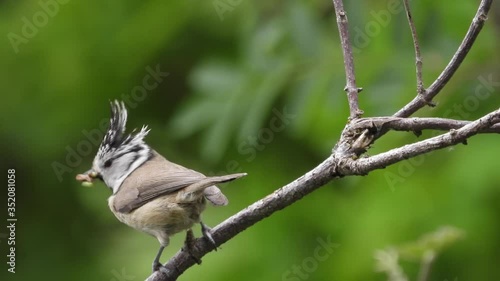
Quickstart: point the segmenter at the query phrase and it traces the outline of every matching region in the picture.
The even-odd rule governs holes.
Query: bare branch
[[[344,9],[342,0],[333,0],[336,16],[337,23],[339,31],[339,34],[343,51],[344,62],[346,77],[346,86],[344,89],[347,93],[348,100],[350,111],[350,119],[352,120],[360,117],[364,112],[359,108],[358,99],[358,93],[361,92],[362,88],[358,88],[356,84],[353,56],[352,47],[349,39],[348,20],[347,15]]]
[[[451,78],[464,60],[475,41],[483,26],[487,18],[488,13],[492,3],[492,0],[482,0],[475,16],[461,44],[447,66],[430,87],[428,88],[424,97],[418,95],[409,103],[393,115],[397,117],[409,117],[419,109],[430,103],[433,99],[447,83]]]
[[[425,96],[425,90],[423,82],[422,73],[422,67],[423,61],[421,56],[417,33],[413,20],[410,9],[409,0],[404,0],[404,5],[406,12],[412,36],[415,51],[416,65],[416,69],[417,91],[417,95],[421,95],[423,99]]]
[[[472,121],[448,119],[444,118],[420,118],[416,117],[410,118],[388,117],[373,117],[369,118],[360,118],[351,123],[351,129],[375,129],[379,131],[389,130],[402,131],[411,131],[416,132],[424,130],[445,130],[458,129],[472,122]],[[477,133],[500,133],[500,119],[492,121],[496,124],[479,132]]]
[[[460,143],[466,144],[466,140],[470,137],[482,131],[486,130],[497,122],[500,117],[500,109],[497,110],[488,114],[483,117],[460,128],[438,136],[398,148],[366,158],[362,158],[344,166],[347,170],[341,169],[340,173],[344,175],[352,174],[357,175],[363,175],[375,169],[381,169],[400,161],[439,149],[447,147]],[[348,169],[354,169],[351,171]]]

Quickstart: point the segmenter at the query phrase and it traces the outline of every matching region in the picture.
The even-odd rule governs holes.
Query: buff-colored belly
[[[200,198],[199,202],[193,203],[188,203],[180,204],[172,202],[172,196],[167,195],[151,201],[136,209],[129,213],[121,213],[116,211],[113,204],[114,196],[111,196],[108,200],[109,207],[118,220],[136,229],[147,233],[157,238],[162,245],[166,246],[168,243],[168,238],[174,234],[192,227],[194,223],[200,222],[200,215],[205,206],[204,198]]]

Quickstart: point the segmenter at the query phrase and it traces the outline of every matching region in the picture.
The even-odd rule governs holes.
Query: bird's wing
[[[218,206],[227,205],[228,201],[220,189],[215,186],[215,184],[227,182],[245,176],[246,173],[233,174],[223,176],[207,177],[200,173],[168,161],[160,155],[153,151],[153,157],[131,173],[124,181],[115,195],[114,202],[114,207],[117,212],[128,213],[156,198],[179,191],[176,196],[177,202],[190,202],[197,199],[200,196],[204,196],[212,203]]]
[[[153,157],[131,173],[124,181],[120,187],[119,191],[115,194],[114,205],[115,209],[119,212],[128,213],[137,208],[158,197],[172,193],[201,181],[206,178],[203,174],[194,171],[168,161],[156,152]]]

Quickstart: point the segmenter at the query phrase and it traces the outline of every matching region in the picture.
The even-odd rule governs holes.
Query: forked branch
[[[408,117],[424,106],[432,101],[432,100],[448,82],[455,73],[465,58],[474,43],[484,24],[487,19],[487,15],[490,9],[493,0],[482,0],[469,28],[461,44],[448,64],[439,76],[427,90],[424,96],[417,95],[413,100],[393,115],[396,117]]]
[[[398,148],[366,158],[361,158],[355,161],[352,161],[347,165],[348,169],[353,169],[349,174],[360,175],[366,174],[375,169],[381,169],[401,161],[426,153],[461,143],[467,144],[467,139],[481,132],[485,132],[492,129],[492,126],[498,123],[500,116],[500,109],[498,109],[458,129],[452,129],[447,133]],[[347,170],[342,173],[348,174]]]

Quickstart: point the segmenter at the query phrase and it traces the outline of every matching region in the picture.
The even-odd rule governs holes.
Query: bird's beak
[[[76,177],[76,180],[82,182],[87,182],[92,183],[94,179],[99,178],[101,178],[101,176],[96,172],[92,169],[89,170],[82,174],[78,174]]]

